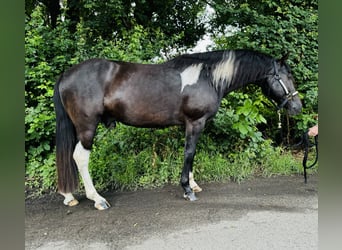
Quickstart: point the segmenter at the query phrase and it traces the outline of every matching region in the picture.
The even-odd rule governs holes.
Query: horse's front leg
[[[190,172],[192,172],[192,167],[196,150],[196,145],[201,132],[203,129],[205,124],[205,120],[203,119],[199,119],[199,120],[188,122],[186,124],[186,138],[184,154],[184,164],[181,177],[181,184],[185,192],[184,194],[184,198],[188,200],[193,201],[197,200],[197,199],[191,187],[190,186]]]
[[[88,150],[83,147],[81,142],[78,142],[78,143],[75,148],[73,156],[76,163],[81,176],[82,177],[86,193],[86,197],[91,200],[95,202],[94,206],[99,210],[103,210],[108,208],[111,206],[110,205],[103,197],[98,194],[93,184],[91,177],[89,173],[88,165],[89,165],[90,150]]]

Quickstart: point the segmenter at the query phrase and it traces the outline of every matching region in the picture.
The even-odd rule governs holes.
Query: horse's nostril
[[[300,101],[299,104],[297,104],[295,108],[298,112],[298,113],[301,112],[302,109],[302,105]]]
[[[302,105],[300,104],[296,104],[298,105],[294,105],[293,110],[293,115],[296,115],[300,113],[302,109]]]
[[[300,101],[299,102],[291,101],[293,102],[289,102],[287,106],[288,114],[292,116],[292,115],[296,115],[300,113],[302,109],[302,105]]]

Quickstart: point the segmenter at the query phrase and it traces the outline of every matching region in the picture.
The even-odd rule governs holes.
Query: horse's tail
[[[69,193],[75,190],[78,186],[78,177],[77,166],[73,158],[73,152],[77,141],[75,128],[65,109],[61,100],[60,92],[59,87],[62,77],[61,76],[55,85],[54,90],[54,94],[53,99],[55,108],[56,116],[56,159],[58,182],[58,187],[59,191],[65,193]]]

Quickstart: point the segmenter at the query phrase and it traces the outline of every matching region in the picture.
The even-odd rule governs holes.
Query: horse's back
[[[110,83],[104,96],[104,101],[105,111],[115,117],[119,121],[129,125],[145,127],[160,127],[181,124],[182,120],[181,114],[179,113],[182,101],[181,90],[181,79],[178,72],[161,64],[143,64],[119,63],[118,70]]]
[[[79,91],[81,92],[85,90],[96,89],[105,87],[105,83],[108,83],[111,79],[112,74],[115,69],[115,63],[105,59],[90,59],[73,66],[62,74],[61,82],[60,86],[63,86],[62,90],[71,88],[74,91]]]

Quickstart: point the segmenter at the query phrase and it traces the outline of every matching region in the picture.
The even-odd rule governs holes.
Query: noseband
[[[274,70],[275,72],[273,77],[274,77],[281,86],[283,89],[285,93],[285,100],[279,105],[277,107],[278,110],[282,109],[287,103],[287,102],[291,100],[297,95],[298,95],[298,91],[290,92],[282,80],[279,74],[277,66],[276,61],[273,61],[274,66]]]

